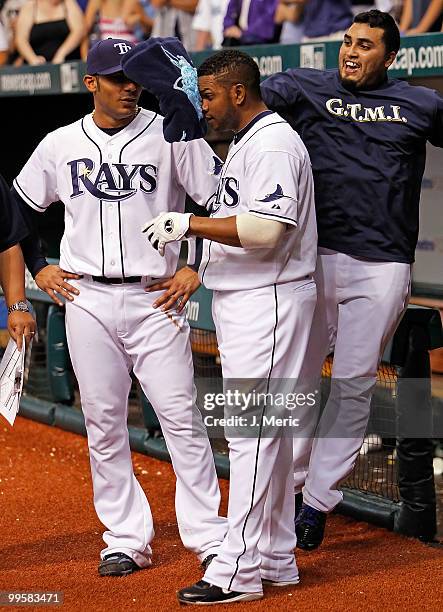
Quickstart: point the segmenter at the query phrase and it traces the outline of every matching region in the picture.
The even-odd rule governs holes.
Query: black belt
[[[92,276],[92,279],[96,282],[104,284],[113,285],[127,284],[136,283],[140,283],[142,279],[142,276],[131,276],[123,278],[111,277],[111,278],[103,276]]]

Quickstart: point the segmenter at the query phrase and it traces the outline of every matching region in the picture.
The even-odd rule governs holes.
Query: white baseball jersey
[[[78,121],[49,133],[40,143],[14,182],[14,186],[20,196],[35,210],[42,212],[53,202],[60,200],[65,204],[65,229],[60,248],[60,266],[67,271],[108,277],[151,276],[159,278],[175,274],[180,247],[180,243],[172,243],[166,247],[165,257],[161,257],[156,250],[151,248],[141,229],[146,222],[160,213],[169,211],[184,212],[186,191],[198,204],[204,205],[213,196],[219,179],[214,173],[220,163],[204,139],[170,144],[164,140],[161,117],[152,112],[142,109],[132,122],[111,137],[95,125],[91,113]]]
[[[167,245],[165,259],[152,248],[140,229],[149,220],[163,211],[184,211],[185,191],[202,205],[215,191],[218,180],[209,167],[220,169],[220,163],[204,140],[169,145],[163,138],[162,119],[152,112],[141,110],[130,124],[112,136],[97,128],[91,115],[49,134],[39,145],[15,181],[15,189],[34,210],[43,211],[54,201],[61,200],[65,203],[65,230],[61,245],[61,268],[85,275],[72,283],[80,290],[73,302],[66,302],[66,331],[72,364],[78,381],[89,444],[95,509],[106,530],[102,537],[106,544],[100,556],[121,552],[128,554],[140,568],[151,565],[151,542],[154,535],[152,515],[148,501],[134,474],[127,434],[127,399],[131,384],[131,367],[158,416],[177,476],[177,520],[184,545],[202,558],[214,552],[226,533],[225,519],[218,517],[220,499],[212,452],[196,405],[189,330],[184,314],[166,313],[152,305],[161,292],[144,292],[147,276],[164,277],[175,273],[180,244]],[[88,275],[114,277],[142,277],[141,281],[118,284],[96,282]]]
[[[275,248],[237,248],[206,241],[201,273],[204,283],[214,289],[212,310],[216,328],[225,388],[236,388],[240,379],[246,379],[249,389],[266,382],[266,389],[281,389],[281,380],[292,380],[295,387],[303,363],[316,301],[316,286],[311,278],[316,262],[316,228],[312,176],[308,154],[299,137],[285,121],[275,113],[267,112],[259,115],[235,137],[224,165],[213,209],[213,216],[222,217],[251,213],[261,218],[285,223],[288,229]],[[293,517],[294,499],[291,483],[293,470],[292,439],[286,434],[291,428],[282,425],[279,433],[269,434],[262,419],[262,428],[234,431],[228,427],[225,432],[229,444],[231,468],[227,534],[203,577],[205,581],[223,588],[241,592],[262,593],[262,578],[294,584],[298,583],[298,572],[294,556],[295,538]],[[260,405],[260,415],[272,418],[270,406]]]
[[[313,180],[308,152],[297,133],[277,113],[268,113],[253,124],[239,140],[232,143],[220,175],[220,180],[212,212],[212,217],[226,217],[248,212],[263,218],[284,222],[288,227],[277,248],[263,248],[243,249],[205,240],[199,274],[206,287],[216,290],[254,289],[277,283],[289,282],[311,276],[315,269],[317,240]]]

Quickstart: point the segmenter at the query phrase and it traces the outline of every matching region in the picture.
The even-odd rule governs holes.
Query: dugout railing
[[[336,511],[430,542],[436,534],[436,500],[433,469],[433,438],[441,437],[442,404],[431,393],[429,350],[443,345],[442,325],[439,312],[430,308],[409,307],[393,339],[384,354],[372,403],[366,440],[353,472],[343,484],[344,499]],[[29,276],[27,293],[36,313],[39,330],[27,360],[26,381],[20,409],[20,415],[67,430],[86,435],[77,384],[70,362],[66,339],[63,309],[53,304],[49,297],[38,289]],[[190,326],[195,375],[199,399],[209,389],[215,391],[222,389],[221,371],[215,332],[210,309],[211,293],[201,287],[188,304],[187,313]],[[134,378],[129,398],[128,429],[132,449],[163,460],[170,460],[158,421],[147,399]],[[226,444],[222,439],[211,440],[218,474],[229,478],[229,463]],[[330,380],[332,356],[325,362],[322,379],[322,396],[326,396]],[[408,436],[397,434],[411,432]]]

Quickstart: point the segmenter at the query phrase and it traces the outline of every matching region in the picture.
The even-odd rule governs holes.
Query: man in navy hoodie
[[[298,546],[311,551],[322,542],[327,514],[343,499],[337,486],[352,470],[364,437],[378,365],[385,346],[393,334],[408,302],[411,270],[418,234],[418,216],[421,182],[425,165],[426,141],[443,148],[443,99],[436,91],[387,78],[387,70],[394,60],[400,44],[399,30],[391,16],[376,9],[357,15],[346,33],[340,50],[338,70],[293,69],[270,77],[262,85],[262,95],[267,106],[284,117],[301,136],[310,154],[314,177],[319,246],[316,275],[318,300],[303,376],[315,380],[320,374],[324,358],[334,349],[331,392],[316,434],[294,439],[295,487],[298,512],[296,519]]]

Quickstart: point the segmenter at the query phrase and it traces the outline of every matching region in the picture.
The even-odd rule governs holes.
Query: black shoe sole
[[[129,568],[125,570],[115,565],[108,565],[110,566],[99,567],[98,572],[101,577],[123,577],[131,574],[143,568],[135,567]]]
[[[313,544],[309,543],[308,544],[301,542],[297,541],[296,547],[309,552],[314,550],[318,548],[321,544],[321,542]]]
[[[107,570],[103,571],[99,571],[99,575],[102,577],[123,577],[132,574],[133,572],[137,570],[120,571],[122,570],[117,571],[109,570],[110,571]]]
[[[259,593],[240,593],[234,597],[227,599],[221,599],[217,601],[195,601],[183,600],[178,597],[179,605],[217,605],[233,603],[241,601],[251,601],[258,600],[263,598],[263,594]]]

